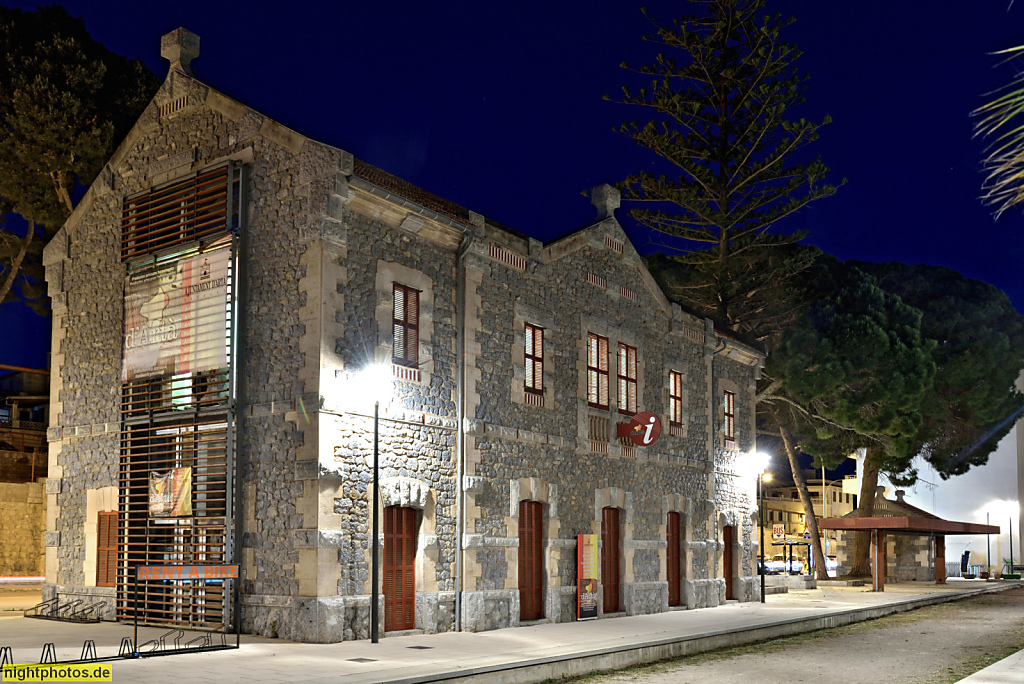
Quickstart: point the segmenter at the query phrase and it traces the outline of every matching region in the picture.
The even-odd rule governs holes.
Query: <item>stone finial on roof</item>
[[[620,206],[620,191],[609,184],[602,184],[591,189],[591,199],[592,203],[597,209],[598,214],[597,219],[600,220],[614,216],[614,210]]]
[[[904,503],[905,490],[897,489],[895,490],[896,502]]]
[[[199,55],[200,49],[200,37],[183,27],[180,27],[162,36],[161,41],[161,56],[169,61],[171,70],[178,68],[191,77],[190,61]]]

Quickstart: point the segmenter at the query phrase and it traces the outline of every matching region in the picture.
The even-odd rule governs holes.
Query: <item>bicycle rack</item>
[[[122,637],[118,655],[120,657],[135,657],[136,653],[134,647],[131,637]]]
[[[0,647],[0,668],[4,665],[10,664],[14,664],[12,650],[8,645],[4,647]]]
[[[40,664],[48,664],[56,662],[56,657],[54,644],[51,642],[44,645],[40,660]]]
[[[89,639],[84,642],[80,659],[81,661],[97,660],[97,655],[96,648],[94,640]]]

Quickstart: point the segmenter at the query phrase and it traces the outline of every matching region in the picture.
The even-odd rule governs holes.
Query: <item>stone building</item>
[[[600,613],[637,614],[757,599],[754,477],[742,464],[755,445],[754,387],[764,356],[759,349],[668,301],[613,216],[619,194],[608,185],[593,190],[596,221],[546,245],[393,176],[334,147],[307,139],[193,78],[188,63],[198,54],[199,38],[180,28],[163,38],[162,53],[172,65],[157,95],[44,253],[54,316],[45,593],[104,601],[108,617],[131,618],[134,569],[138,565],[239,563],[241,581],[148,582],[141,586],[141,620],[215,629],[240,615],[244,631],[317,643],[363,638],[370,632],[370,503],[376,495],[382,508],[381,625],[387,632],[481,630],[576,618],[577,534],[601,538]],[[392,394],[379,404],[380,483],[375,494],[372,475],[374,401],[358,384],[369,367],[387,370]],[[637,446],[617,429],[645,411],[660,417],[664,432],[648,446]]]

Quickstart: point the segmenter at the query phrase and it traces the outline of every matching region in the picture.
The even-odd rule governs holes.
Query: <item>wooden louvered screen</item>
[[[731,600],[735,599],[733,570],[734,564],[733,552],[734,536],[734,528],[731,526],[724,526],[722,539],[724,548],[723,559],[723,571],[726,584],[726,599]]]
[[[109,587],[116,587],[118,530],[118,512],[99,512],[97,523],[97,557],[96,586]]]
[[[619,611],[620,577],[619,571],[620,553],[619,509],[607,507],[602,509],[601,548],[601,580],[603,588],[603,612],[608,613]]]
[[[117,570],[117,617],[127,619],[134,618],[134,568],[138,565],[207,565],[227,562],[227,422],[226,413],[174,413],[160,420],[152,419],[124,423],[121,435],[120,507],[125,519],[120,531],[121,561]],[[188,581],[139,583],[139,620],[144,622],[211,628],[223,625],[225,588],[223,581]],[[149,513],[149,473],[164,473],[173,468],[191,468],[191,516],[156,518]],[[154,394],[175,394],[174,386],[189,382],[166,380],[164,390],[154,390]],[[201,384],[192,384],[191,401],[202,393]]]
[[[409,630],[415,628],[415,573],[414,569],[416,552],[416,510],[408,507],[389,506],[384,509],[384,571],[385,631]]]
[[[418,367],[419,337],[419,291],[394,282],[393,289],[394,301],[393,324],[393,363],[405,366]]]
[[[666,562],[668,589],[668,606],[681,606],[681,573],[680,544],[681,540],[680,517],[679,512],[668,512],[667,517],[666,539],[667,543]]]
[[[544,574],[543,551],[543,507],[541,503],[533,501],[520,501],[519,509],[518,581],[520,596],[520,620],[535,620],[543,617],[543,594]]]
[[[232,207],[237,207],[238,203],[229,201],[229,187],[233,188],[232,177],[233,166],[223,165],[202,172],[192,177],[157,188],[124,200],[122,208],[122,234],[121,257],[123,261],[178,245],[201,241],[228,231],[229,219],[234,220]]]
[[[542,394],[544,390],[543,376],[544,372],[544,329],[528,323],[525,326],[525,391],[531,393]]]

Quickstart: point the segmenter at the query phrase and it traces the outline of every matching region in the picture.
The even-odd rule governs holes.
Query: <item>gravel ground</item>
[[[581,678],[580,682],[642,682],[646,684],[750,684],[791,684],[795,682],[828,682],[832,684],[907,682],[936,684],[956,681],[1024,648],[1024,590],[1024,586],[1007,591],[940,605],[862,623],[764,643],[698,655],[615,673]]]

